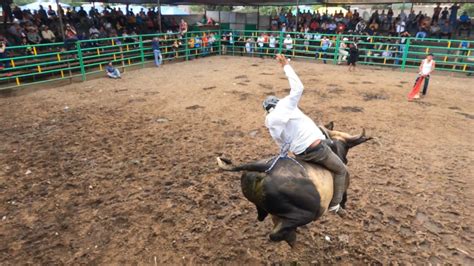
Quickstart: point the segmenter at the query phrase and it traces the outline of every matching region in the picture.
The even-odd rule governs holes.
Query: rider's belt
[[[324,145],[321,145],[321,141],[322,140],[318,139],[312,143],[303,153],[297,155],[305,155],[312,152],[319,150]]]

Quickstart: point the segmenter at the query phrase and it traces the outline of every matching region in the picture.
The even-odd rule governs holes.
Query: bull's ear
[[[326,128],[329,130],[334,130],[334,122],[333,121],[329,122],[329,123],[325,125],[325,129]]]

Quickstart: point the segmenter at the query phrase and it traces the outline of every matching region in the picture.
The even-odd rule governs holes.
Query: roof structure
[[[162,5],[199,5],[203,4],[210,5],[244,6],[293,6],[297,4],[301,5],[322,4],[383,4],[404,3],[408,4],[415,3],[472,3],[474,0],[298,0],[300,1],[292,0],[261,0],[257,1],[247,0],[97,0],[94,2],[115,3],[144,4],[149,3],[159,3]]]

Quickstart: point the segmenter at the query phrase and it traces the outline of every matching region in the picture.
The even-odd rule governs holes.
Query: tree
[[[233,6],[229,6],[213,5],[193,5],[195,6],[191,6],[190,10],[194,13],[203,13],[207,10],[208,11],[231,11],[233,10]]]
[[[463,5],[462,5],[461,9],[461,13],[465,11],[470,17],[473,17],[474,15],[474,4],[465,4]]]

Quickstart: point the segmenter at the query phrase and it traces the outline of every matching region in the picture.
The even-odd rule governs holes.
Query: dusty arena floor
[[[350,217],[344,220],[332,214],[299,229],[297,245],[292,249],[285,243],[272,243],[268,239],[272,221],[257,222],[255,209],[240,192],[240,174],[217,172],[215,157],[223,154],[237,162],[245,162],[276,154],[277,150],[263,124],[262,100],[272,92],[283,97],[288,91],[288,81],[274,59],[215,57],[184,63],[168,64],[159,69],[149,68],[125,72],[121,81],[102,78],[52,89],[26,90],[0,97],[0,264],[227,264],[288,263],[355,264],[399,262],[422,264],[433,263],[474,264],[473,136],[474,106],[473,80],[434,73],[428,97],[418,102],[407,102],[406,96],[416,75],[387,69],[364,68],[355,73],[347,73],[346,67],[294,61],[293,65],[306,87],[300,107],[316,120],[322,122],[335,121],[336,129],[357,133],[364,127],[375,140],[351,150],[348,158],[351,177],[348,206]]]

